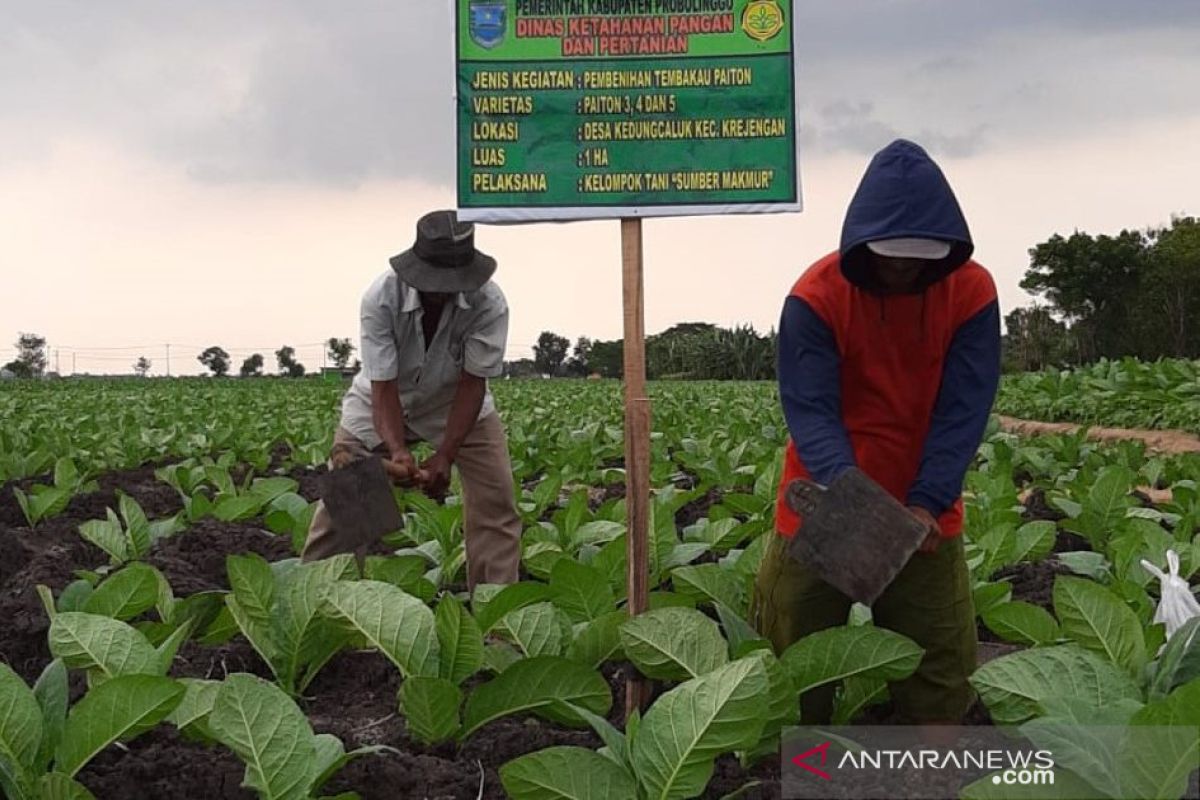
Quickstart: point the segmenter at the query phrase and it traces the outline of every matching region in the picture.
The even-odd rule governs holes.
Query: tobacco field
[[[886,683],[912,673],[923,653],[914,642],[871,624],[869,610],[856,606],[845,623],[775,654],[746,621],[752,581],[773,526],[773,504],[786,432],[772,383],[653,383],[651,611],[631,620],[625,612],[625,528],[621,385],[597,381],[496,381],[493,388],[508,434],[524,526],[521,583],[466,593],[461,510],[453,490],[445,506],[397,489],[406,525],[375,547],[361,570],[350,555],[303,566],[298,560],[345,387],[318,380],[128,380],[0,382],[0,790],[15,800],[54,798],[430,798],[779,798],[779,731],[797,722],[797,692],[831,682],[838,686],[835,722],[891,722]],[[1130,745],[1112,754],[1114,770],[1058,774],[1115,797],[1176,796],[1186,783],[1195,740],[1149,751],[1136,745],[1140,725],[1200,724],[1200,619],[1170,637],[1152,621],[1159,585],[1139,561],[1163,566],[1174,549],[1185,577],[1200,571],[1200,453],[1155,454],[1139,443],[1098,444],[1079,433],[1021,439],[993,426],[967,479],[967,546],[981,646],[970,723],[1020,725],[1051,735],[1055,721],[1127,726]],[[1195,362],[1120,362],[1079,371],[1008,377],[997,410],[1007,414],[1135,427],[1200,428],[1200,370]],[[643,713],[624,720],[625,677],[638,673],[650,680],[654,697]],[[998,788],[981,781],[967,795],[998,798]]]

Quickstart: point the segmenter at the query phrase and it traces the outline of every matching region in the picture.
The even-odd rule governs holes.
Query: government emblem
[[[491,49],[502,43],[505,37],[507,24],[507,0],[472,0],[469,4],[469,30],[472,40],[481,47]]]

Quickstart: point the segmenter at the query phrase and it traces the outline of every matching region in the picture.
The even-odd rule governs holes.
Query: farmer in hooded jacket
[[[502,375],[509,320],[506,298],[492,278],[497,261],[474,248],[474,225],[460,222],[451,210],[428,213],[418,221],[414,246],[390,259],[390,268],[374,280],[363,295],[360,310],[362,367],[343,399],[340,424],[335,433],[329,466],[335,469],[375,453],[382,456],[389,476],[399,485],[416,486],[435,499],[445,497],[454,466],[462,482],[468,587],[483,583],[511,583],[517,580],[522,525],[515,506],[514,483],[505,433],[488,386],[488,379]],[[348,551],[364,555],[366,547],[339,532],[322,503],[315,512],[303,552],[305,562]],[[410,450],[420,441],[432,445],[434,453],[418,466]]]
[[[789,482],[807,478],[826,486],[855,465],[900,501],[928,527],[926,540],[872,607],[874,623],[911,638],[926,651],[914,676],[889,686],[898,716],[913,724],[959,723],[975,697],[967,680],[976,667],[975,617],[961,535],[963,527],[962,484],[983,436],[998,385],[1000,366],[1000,318],[995,286],[989,273],[972,259],[973,245],[966,221],[942,171],[920,146],[900,139],[875,155],[846,213],[839,250],[819,260],[800,276],[784,303],[778,341],[778,378],[783,410],[790,435],[777,505],[777,534],[769,545],[755,583],[753,616],[778,653],[809,633],[846,623],[851,600],[784,553],[787,542],[802,522],[783,500]],[[803,724],[829,722],[834,698],[832,685],[808,691],[801,698]]]

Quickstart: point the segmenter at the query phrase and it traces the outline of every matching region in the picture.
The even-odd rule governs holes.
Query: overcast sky
[[[124,371],[141,354],[165,372],[168,342],[172,373],[196,372],[198,351],[216,343],[240,358],[291,343],[311,369],[319,365],[322,339],[356,335],[360,292],[412,238],[414,221],[423,211],[455,204],[450,0],[205,0],[0,0],[0,363],[21,330],[46,336],[64,371]],[[976,240],[976,256],[996,277],[1005,311],[1030,300],[1018,287],[1030,247],[1057,232],[1108,232],[1168,223],[1173,214],[1200,214],[1200,3],[1195,0],[843,0],[796,3],[798,91],[805,212],[799,215],[658,220],[646,222],[647,331],[695,320],[773,327],[788,287],[808,264],[836,247],[842,216],[871,153],[899,135],[919,141],[939,161],[959,196]],[[619,226],[614,222],[480,229],[476,243],[501,262],[496,276],[511,305],[510,357],[524,356],[541,330],[603,339],[621,336]]]

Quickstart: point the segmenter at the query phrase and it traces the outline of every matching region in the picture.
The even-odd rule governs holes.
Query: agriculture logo
[[[507,0],[471,0],[469,7],[469,30],[472,40],[481,47],[491,49],[504,42],[507,24]]]
[[[747,35],[756,40],[762,42],[768,41],[780,33],[784,26],[784,15],[776,0],[750,0],[743,12],[742,19],[742,29]]]

